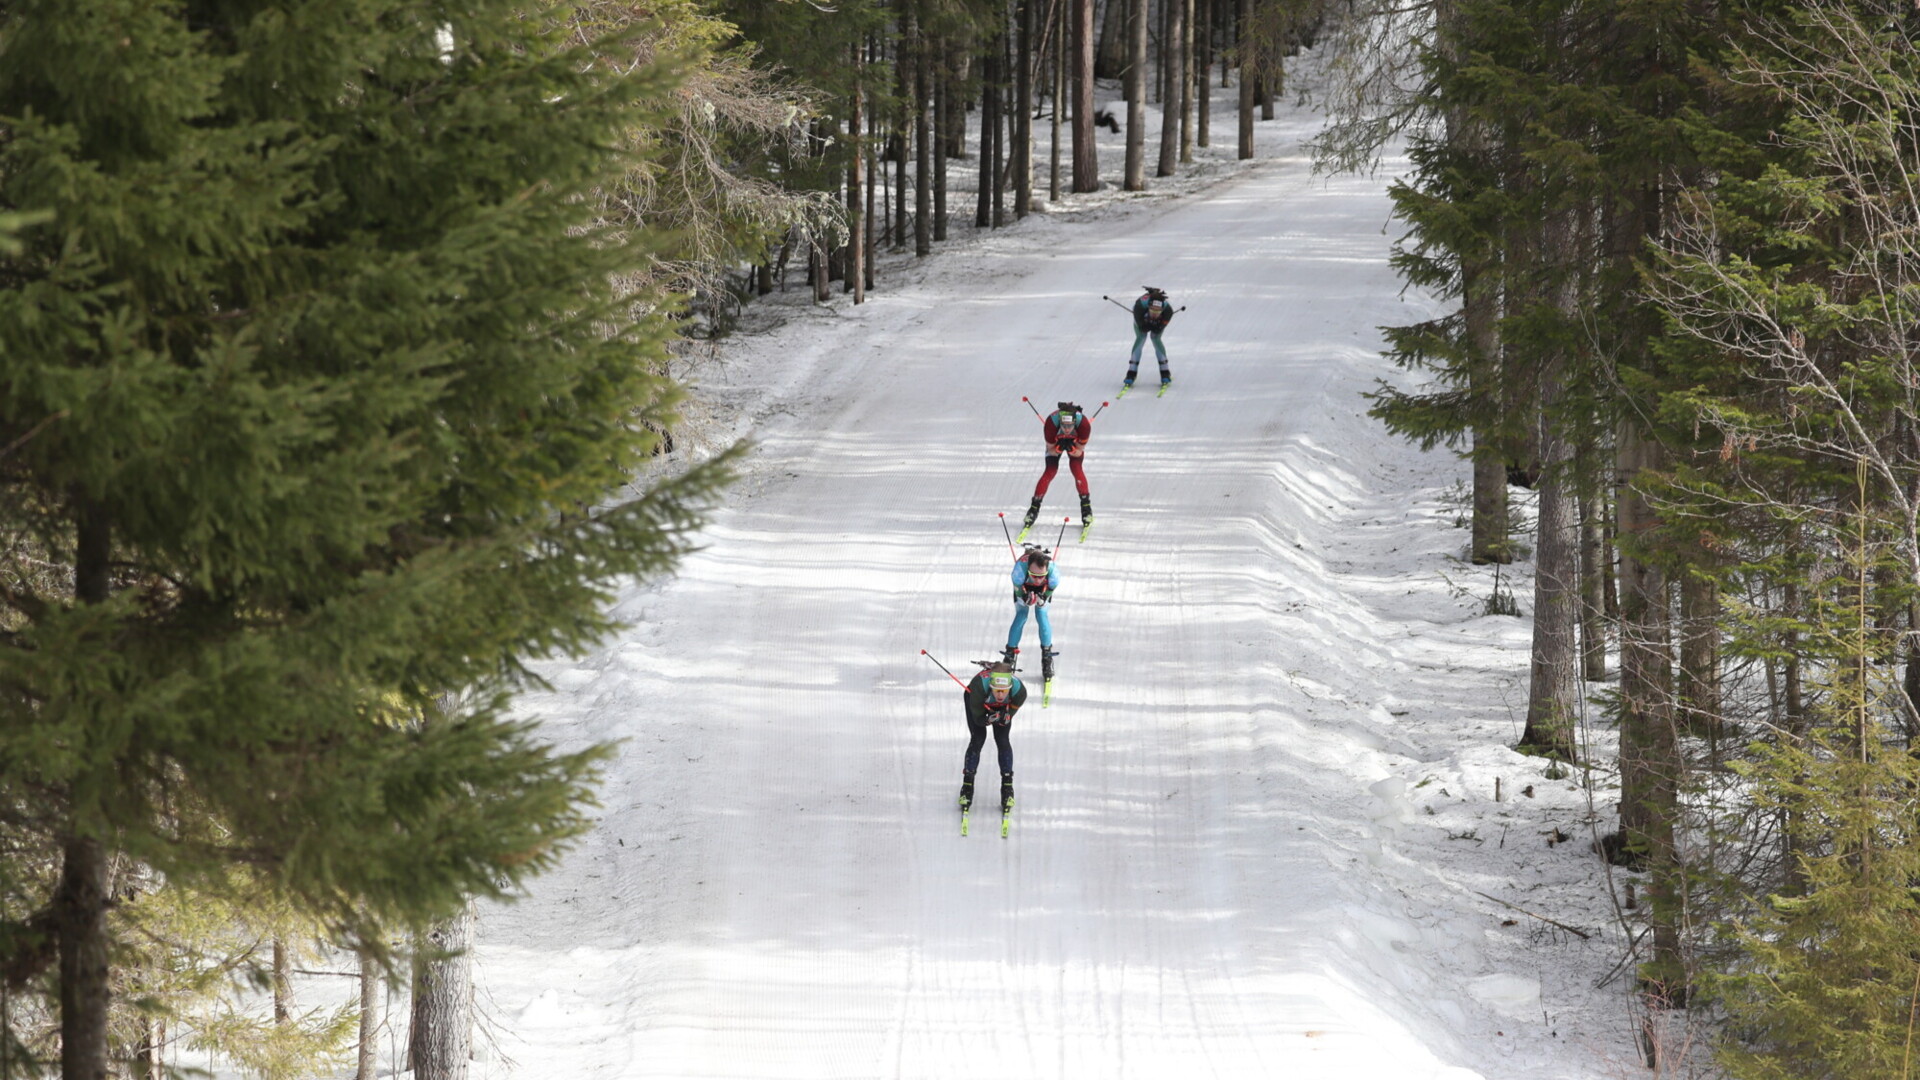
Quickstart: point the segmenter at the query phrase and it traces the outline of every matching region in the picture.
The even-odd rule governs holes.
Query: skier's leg
[[[1170,374],[1167,354],[1162,339],[1161,331],[1155,331],[1151,335],[1163,383],[1170,381]]]
[[[1045,496],[1052,480],[1057,474],[1060,458],[1060,454],[1047,454],[1045,458],[1045,468],[1036,485],[1034,496],[1036,504]]]
[[[1076,485],[1077,492],[1084,497],[1088,495],[1089,491],[1088,483],[1083,466],[1083,459],[1079,457],[1069,457],[1069,466]]]
[[[1048,610],[1045,605],[1036,605],[1035,609],[1040,638],[1043,649],[1051,648],[1052,643],[1052,634]]]
[[[1023,636],[1030,606],[1026,604],[1016,603],[1016,612],[1009,631],[1007,646],[1010,649],[1017,649]]]
[[[1147,334],[1145,330],[1136,329],[1136,339],[1132,347],[1125,382],[1130,385],[1135,380]]]
[[[993,728],[993,733],[996,744],[1000,769],[1003,775],[1010,775],[1013,769],[1013,757],[1010,738],[1010,724],[995,724]]]
[[[963,779],[969,781],[977,769],[987,732],[987,725],[975,721],[969,716],[968,721],[970,737],[963,763]]]

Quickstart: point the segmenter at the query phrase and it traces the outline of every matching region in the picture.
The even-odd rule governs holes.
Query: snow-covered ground
[[[1277,1077],[1301,1080],[1551,1080],[1643,1075],[1634,1048],[1606,873],[1589,852],[1588,795],[1512,751],[1524,703],[1528,621],[1479,615],[1492,576],[1463,564],[1459,461],[1410,449],[1366,417],[1362,393],[1393,372],[1376,328],[1423,316],[1388,268],[1390,158],[1380,176],[1315,178],[1303,147],[1319,117],[1286,107],[1259,130],[1260,160],[1231,164],[1231,112],[1219,110],[1212,166],[1145,199],[1107,192],[941,248],[932,260],[890,259],[868,304],[807,305],[799,289],[750,307],[740,332],[697,370],[708,432],[750,434],[758,449],[698,552],[673,580],[629,588],[616,605],[633,629],[580,661],[545,668],[553,688],[522,703],[560,744],[622,740],[604,784],[602,825],[524,903],[484,911],[477,970],[492,1039],[481,1074],[523,1077]],[[1053,615],[1061,659],[1052,708],[1033,698],[1014,724],[1019,803],[1010,839],[981,822],[962,839],[954,803],[966,735],[959,690],[920,650],[960,672],[1006,640],[1010,558],[997,513],[1018,522],[1041,466],[1039,424],[1020,397],[1100,408],[1118,388],[1132,332],[1104,294],[1129,302],[1146,282],[1188,306],[1166,335],[1176,384],[1162,399],[1147,386],[1099,413],[1087,459],[1097,525],[1084,545],[1067,535]],[[1041,521],[1078,515],[1071,477],[1061,470]]]

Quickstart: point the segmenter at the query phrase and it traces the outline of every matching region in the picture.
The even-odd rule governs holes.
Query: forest
[[[1910,8],[1861,0],[1333,3],[1322,0],[472,0],[269,3],[251,0],[24,0],[0,6],[0,1029],[0,1076],[160,1080],[188,1053],[256,1077],[373,1076],[385,995],[405,1000],[406,1066],[420,1080],[466,1077],[473,1050],[471,943],[477,903],[514,896],[587,834],[609,745],[560,750],[512,708],[541,659],[578,654],[619,625],[605,605],[617,581],[669,574],[727,493],[745,448],[685,468],[670,464],[687,393],[670,369],[777,288],[860,304],[891,285],[882,269],[1107,187],[1144,192],[1220,140],[1248,160],[1303,50],[1328,70],[1318,166],[1363,173],[1402,147],[1412,168],[1393,182],[1401,281],[1445,301],[1445,315],[1387,329],[1389,356],[1424,384],[1381,383],[1367,406],[1393,435],[1458,454],[1468,473],[1471,563],[1530,566],[1532,646],[1521,748],[1563,774],[1618,782],[1618,810],[1595,854],[1640,882],[1632,965],[1641,1019],[1684,1013],[1711,1032],[1713,1067],[1737,1079],[1910,1077],[1920,989],[1920,205],[1920,26]],[[352,984],[339,1006],[301,1007],[291,987],[314,976]],[[1098,160],[1096,125],[1125,132],[1123,160]],[[1495,589],[1485,613],[1518,616],[1524,598]],[[1236,91],[1234,115],[1212,116],[1215,86]]]

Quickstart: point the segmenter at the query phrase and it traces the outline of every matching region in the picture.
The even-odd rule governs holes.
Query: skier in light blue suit
[[[1047,607],[1058,584],[1058,574],[1046,550],[1030,546],[1014,565],[1011,578],[1014,589],[1015,616],[1011,625],[1004,654],[1007,663],[1014,663],[1030,612],[1034,614],[1039,628],[1043,665],[1043,681],[1052,679],[1052,633]]]

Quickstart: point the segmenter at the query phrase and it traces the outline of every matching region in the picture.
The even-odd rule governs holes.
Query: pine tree
[[[42,841],[58,862],[56,882],[3,866],[9,983],[41,988],[58,1008],[63,1075],[98,1080],[124,1052],[108,1039],[115,952],[108,867],[135,864],[213,896],[265,887],[351,944],[379,947],[381,926],[446,916],[472,895],[496,896],[553,862],[566,839],[582,830],[598,748],[558,754],[504,713],[530,659],[583,648],[612,628],[602,606],[614,581],[672,565],[726,462],[660,483],[633,500],[600,506],[653,452],[675,395],[659,376],[669,326],[660,298],[624,294],[611,284],[650,255],[593,222],[585,195],[617,181],[635,102],[661,92],[655,68],[619,76],[595,61],[612,43],[570,48],[508,2],[473,0],[423,10],[398,0],[293,7],[245,0],[157,5],[125,0],[32,0],[11,6],[0,105],[11,130],[0,155],[0,212],[39,215],[0,262],[0,349],[7,357],[0,403],[0,521],[10,553],[34,549],[72,573],[57,583],[9,572],[0,605],[0,776],[17,834]],[[382,722],[384,694],[423,705],[449,687],[475,688],[464,714],[426,727]]]

